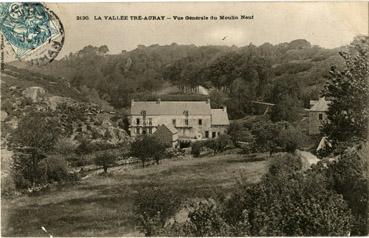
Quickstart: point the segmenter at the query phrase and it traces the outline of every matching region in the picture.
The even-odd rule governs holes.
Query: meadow
[[[166,160],[158,165],[154,165],[144,168],[121,167],[111,168],[106,176],[96,173],[86,177],[74,185],[65,185],[31,196],[23,196],[13,199],[2,199],[2,236],[43,236],[47,235],[40,227],[44,226],[53,236],[144,236],[137,231],[133,208],[134,197],[142,191],[145,187],[152,186],[160,187],[163,192],[174,193],[186,200],[213,196],[218,193],[227,194],[237,188],[237,181],[258,182],[267,169],[268,161],[252,161],[247,155],[231,154],[221,154],[214,156],[206,156],[198,158],[187,157],[180,160]]]

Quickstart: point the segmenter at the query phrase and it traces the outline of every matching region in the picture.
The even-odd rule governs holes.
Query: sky
[[[355,35],[362,34],[368,34],[368,2],[362,2],[249,2],[207,2],[195,3],[185,2],[179,3],[168,2],[164,3],[48,3],[47,6],[58,15],[65,28],[65,41],[64,46],[58,58],[81,49],[87,45],[99,46],[107,44],[111,54],[119,53],[123,50],[131,50],[141,44],[146,46],[154,44],[165,45],[175,42],[179,44],[244,46],[249,44],[260,45],[266,42],[274,44],[291,41],[297,39],[306,39],[315,45],[327,48],[332,48],[349,44]],[[175,21],[172,16],[212,16],[224,15],[228,16],[253,15],[254,19],[250,20]],[[173,18],[162,21],[99,21],[93,20],[94,16],[163,16]],[[89,21],[77,20],[77,16],[89,16]]]

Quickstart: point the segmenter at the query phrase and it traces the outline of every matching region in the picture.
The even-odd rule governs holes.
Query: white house
[[[166,125],[172,132],[178,136],[178,142],[190,142],[196,140],[215,138],[226,131],[229,125],[229,121],[226,107],[219,109],[211,109],[209,99],[205,101],[162,101],[159,99],[156,101],[131,101],[131,106],[129,118],[130,125],[129,126],[130,135],[133,137],[144,134],[154,134],[160,125]]]

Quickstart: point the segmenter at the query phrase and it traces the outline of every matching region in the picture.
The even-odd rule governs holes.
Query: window
[[[188,119],[185,119],[185,124],[187,127],[189,123]]]
[[[202,125],[202,119],[199,119],[198,122],[199,125]]]
[[[216,132],[212,132],[212,138],[215,138],[216,136]]]
[[[136,134],[140,134],[140,128],[138,126],[136,129]]]
[[[319,115],[319,120],[323,120],[323,115],[324,114],[320,113],[319,113],[318,117]]]
[[[139,125],[140,123],[140,119],[138,118],[136,118],[136,124]]]
[[[142,134],[146,134],[147,133],[146,129],[143,129]]]
[[[176,125],[176,119],[172,119],[172,123],[175,127]]]
[[[205,131],[205,138],[209,138],[209,131]]]
[[[149,128],[149,134],[152,134],[152,128]]]

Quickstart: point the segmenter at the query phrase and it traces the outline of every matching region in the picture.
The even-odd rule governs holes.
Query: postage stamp
[[[64,30],[61,22],[54,12],[48,9],[44,4],[38,3],[0,3],[0,29],[5,39],[10,45],[14,52],[17,59],[27,61],[33,64],[44,64],[54,60],[62,48],[64,41]]]

